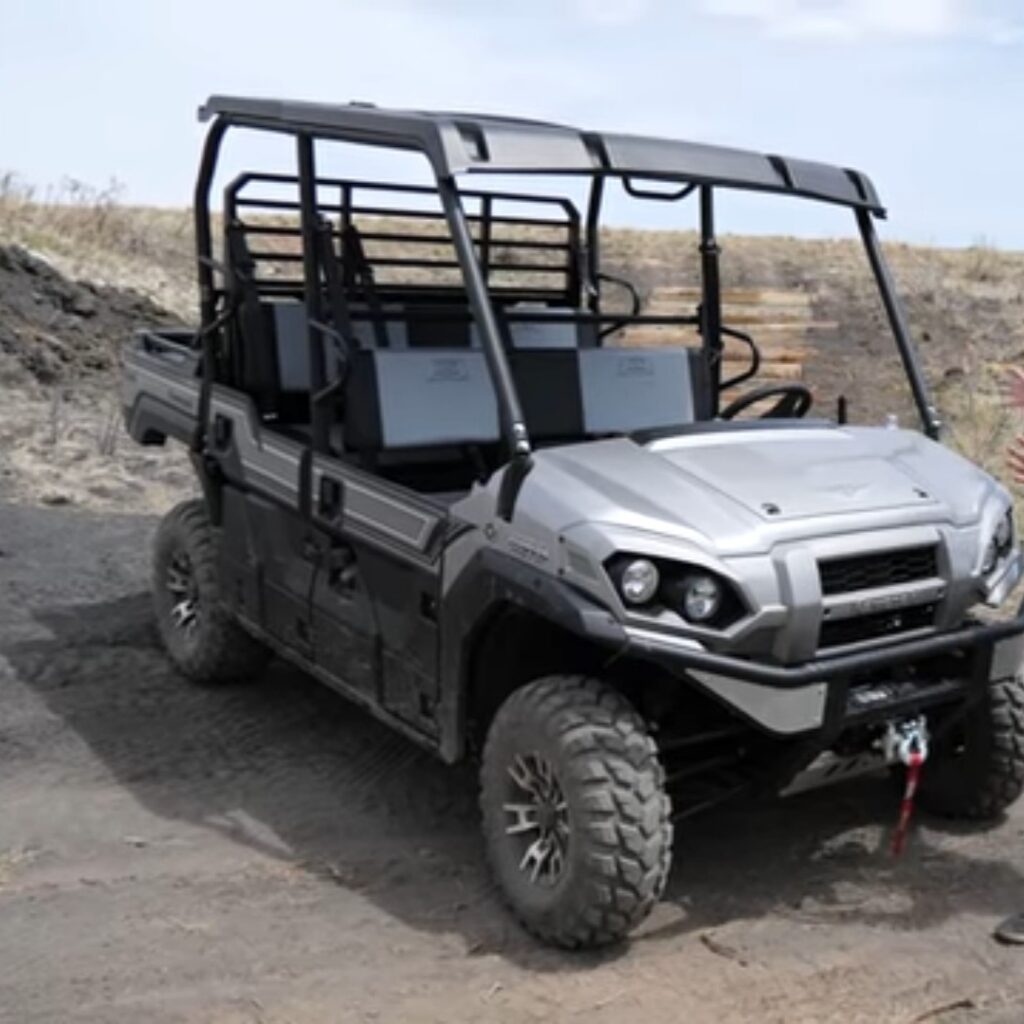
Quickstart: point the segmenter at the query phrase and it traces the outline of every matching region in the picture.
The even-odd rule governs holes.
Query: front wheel
[[[671,862],[672,830],[670,808],[656,746],[641,717],[621,694],[598,679],[553,675],[516,690],[500,708],[488,732],[481,766],[481,803],[485,841],[492,870],[509,906],[527,929],[546,942],[568,948],[591,948],[619,941],[648,915],[664,890]]]
[[[945,816],[982,820],[996,818],[1019,797],[1024,789],[1024,679],[1019,677],[992,683],[981,700],[936,745],[922,774],[919,798],[925,809]]]

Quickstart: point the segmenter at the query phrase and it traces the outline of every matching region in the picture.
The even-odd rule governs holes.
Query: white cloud
[[[988,13],[984,10],[989,4],[968,0],[701,0],[702,9],[709,14],[737,18],[756,23],[773,36],[854,40],[874,37],[936,39],[960,37],[980,39],[1002,45],[1020,41],[1024,32],[1019,21]]]

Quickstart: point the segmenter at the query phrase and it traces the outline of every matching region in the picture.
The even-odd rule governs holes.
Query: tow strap
[[[915,799],[919,786],[922,770],[928,756],[928,736],[926,719],[922,716],[897,725],[891,723],[885,743],[894,756],[906,769],[906,781],[897,824],[892,838],[891,851],[893,857],[900,857],[905,850],[908,832],[913,813]]]

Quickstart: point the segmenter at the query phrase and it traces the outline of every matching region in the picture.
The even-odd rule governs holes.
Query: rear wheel
[[[217,540],[201,500],[180,503],[163,518],[155,538],[153,564],[153,599],[158,628],[165,647],[174,664],[183,674],[200,683],[213,684],[250,678],[260,673],[271,656],[266,648],[242,629],[222,603],[219,584]]]
[[[936,744],[922,773],[919,798],[925,809],[946,816],[982,820],[997,817],[1024,792],[1024,681],[1020,677],[992,683],[979,703]]]
[[[553,676],[536,681],[513,693],[497,713],[488,733],[481,769],[481,805],[488,856],[497,881],[512,910],[528,930],[545,941],[567,948],[590,948],[618,941],[647,916],[663,892],[671,861],[670,807],[654,742],[637,712],[620,693],[598,680],[582,677]]]

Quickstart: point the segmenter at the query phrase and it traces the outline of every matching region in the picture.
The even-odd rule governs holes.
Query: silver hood
[[[625,438],[540,451],[521,494],[521,512],[555,530],[566,529],[580,522],[603,523],[698,541],[723,553],[729,550],[755,550],[787,536],[845,529],[838,517],[855,519],[857,529],[941,522],[957,527],[978,523],[984,504],[1002,489],[990,477],[962,458],[915,432],[883,428],[821,426],[738,429],[687,434],[639,445]]]

